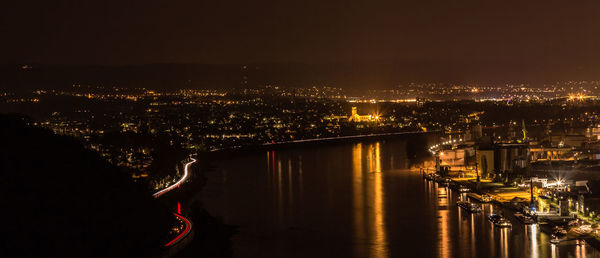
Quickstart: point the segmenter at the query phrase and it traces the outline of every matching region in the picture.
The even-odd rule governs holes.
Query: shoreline
[[[457,178],[452,176],[444,177],[439,177],[440,181],[439,180],[425,175],[430,174],[436,174],[423,172],[423,180],[430,181],[440,185],[445,185],[446,188],[466,187],[470,189],[469,194],[467,194],[467,198],[472,199],[480,203],[489,203],[497,206],[510,214],[511,217],[515,218],[515,214],[516,212],[510,202],[498,197],[498,193],[492,190],[499,188],[495,187],[491,187],[484,189],[478,189],[476,183],[469,180],[464,181],[462,180],[454,180]],[[592,234],[583,234],[585,235],[580,235],[568,237],[569,235],[563,237],[561,241],[565,241],[582,240],[600,252],[600,240]],[[542,223],[536,222],[542,232],[553,238],[552,226],[557,225],[555,221],[549,220]],[[492,197],[492,199],[487,201],[482,200],[481,196],[485,194]],[[527,224],[520,221],[517,222],[526,226]]]
[[[361,135],[345,136],[334,137],[316,138],[291,141],[272,143],[267,143],[243,146],[232,147],[207,151],[201,151],[195,152],[199,155],[204,154],[215,155],[240,153],[251,151],[259,151],[278,150],[297,147],[308,147],[324,143],[331,143],[336,144],[357,142],[365,140],[380,140],[391,139],[400,136],[414,135],[419,136],[431,134],[437,134],[443,132],[440,130],[435,130],[433,131],[412,131],[388,133]]]

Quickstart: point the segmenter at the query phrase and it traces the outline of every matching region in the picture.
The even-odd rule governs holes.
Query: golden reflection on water
[[[539,257],[538,248],[538,225],[536,224],[531,224],[533,225],[525,226],[529,229],[530,233],[530,239],[531,247],[530,245],[531,256],[532,258],[536,258]]]
[[[578,257],[585,258],[587,257],[586,245],[588,244],[584,243],[581,243],[580,240],[575,240],[577,241],[576,246],[575,253],[575,257],[580,258]]]
[[[387,236],[385,218],[385,210],[383,182],[383,174],[381,168],[381,152],[379,142],[367,145],[367,155],[366,155],[368,174],[363,170],[362,162],[363,158],[362,151],[363,146],[359,143],[354,145],[352,154],[353,160],[353,191],[355,234],[355,241],[359,243],[366,241],[370,242],[369,257],[385,257],[389,255],[388,250]]]
[[[378,142],[376,142],[375,147],[375,172],[377,173],[381,172],[381,164],[380,147],[380,143]],[[377,183],[376,185],[378,185]]]
[[[471,248],[471,254],[476,254],[476,236],[477,238],[475,231],[475,214],[471,213],[470,216],[470,230]]]
[[[385,210],[383,196],[383,182],[380,164],[379,149],[379,143],[377,143],[376,154],[376,172],[374,175],[374,199],[375,231],[374,237],[375,243],[375,248],[372,257],[381,257],[387,254],[387,243],[385,227]]]
[[[509,257],[509,239],[508,241],[509,235],[509,228],[502,228],[498,230],[500,231],[500,236],[501,256],[503,257]]]
[[[451,257],[450,243],[449,230],[449,210],[445,209],[438,209],[438,225],[440,234],[438,239],[439,257],[444,258]]]
[[[355,227],[354,231],[355,235],[355,241],[360,242],[364,241],[365,237],[364,212],[364,205],[363,200],[364,196],[363,189],[362,157],[362,145],[363,144],[359,143],[353,146],[353,187],[354,215],[354,219]],[[359,247],[361,245],[355,245],[355,247]]]
[[[439,187],[437,188],[438,196],[437,194],[438,200],[438,208],[445,209],[447,209],[449,196],[448,195],[449,192],[446,187]]]
[[[438,251],[439,257],[444,258],[451,257],[450,243],[449,230],[449,216],[448,203],[449,195],[448,197],[449,190],[445,187],[438,187],[437,190],[438,207],[437,216],[437,221],[439,230],[438,241]]]

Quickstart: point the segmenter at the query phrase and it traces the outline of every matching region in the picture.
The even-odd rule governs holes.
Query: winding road
[[[185,227],[184,231],[169,242],[166,245],[165,243],[165,247],[168,247],[179,242],[181,240],[185,238],[190,232],[192,227],[192,223],[186,218],[176,213],[173,213],[173,214],[185,223]]]
[[[182,184],[188,178],[189,174],[189,166],[197,161],[196,159],[190,157],[191,161],[185,164],[184,169],[184,174],[177,182],[172,185],[165,188],[153,194],[153,198],[157,198],[166,193],[176,188]],[[176,217],[185,223],[185,229],[178,235],[173,239],[166,244],[165,243],[165,247],[171,246],[177,243],[186,237],[190,233],[192,226],[192,224],[190,220],[177,213],[173,213]]]
[[[153,194],[153,197],[157,198],[162,195],[168,192],[177,187],[181,184],[187,179],[189,174],[188,170],[190,165],[196,162],[197,160],[193,158],[189,158],[191,159],[191,161],[185,164],[184,170],[184,174],[181,179],[180,179],[175,183],[174,184],[159,191]]]

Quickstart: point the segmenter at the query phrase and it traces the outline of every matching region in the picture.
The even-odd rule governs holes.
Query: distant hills
[[[433,64],[427,62],[409,62],[402,64],[385,63],[353,64],[226,64],[219,65],[201,64],[153,64],[120,66],[17,64],[0,66],[0,88],[14,91],[38,89],[58,89],[69,88],[73,84],[84,84],[126,87],[140,87],[163,90],[175,90],[183,88],[200,89],[254,87],[268,85],[277,85],[285,87],[301,87],[324,86],[359,89],[373,89],[392,88],[411,82],[448,82],[452,83],[475,82],[485,83],[530,82],[551,82],[565,80],[598,80],[597,73],[598,67],[585,67],[543,62],[528,65],[526,69],[518,69],[491,61],[472,63],[440,62]]]

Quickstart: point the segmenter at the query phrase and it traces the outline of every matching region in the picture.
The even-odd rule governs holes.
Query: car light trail
[[[183,221],[184,221],[185,225],[185,228],[183,232],[177,236],[172,240],[166,244],[165,243],[165,247],[171,246],[172,245],[178,242],[186,236],[188,235],[191,230],[192,226],[192,223],[186,218],[176,213],[172,213],[176,216]]]
[[[193,158],[189,158],[193,161],[191,161],[185,164],[184,170],[184,174],[181,179],[180,179],[175,183],[174,184],[159,191],[153,194],[153,197],[157,198],[158,197],[171,190],[177,187],[186,180],[189,174],[188,170],[190,165],[196,162],[197,160]]]

